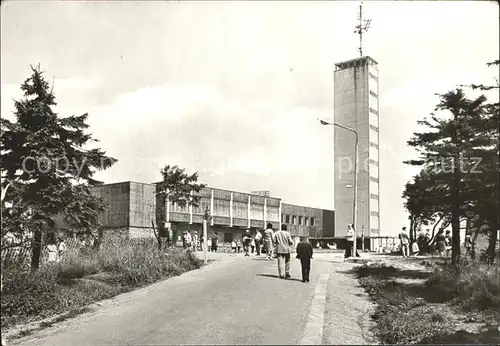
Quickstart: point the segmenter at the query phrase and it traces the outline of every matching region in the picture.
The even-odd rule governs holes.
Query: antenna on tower
[[[363,33],[367,32],[370,26],[371,20],[372,19],[367,19],[363,20],[362,14],[362,10],[363,2],[360,3],[358,16],[359,24],[354,28],[357,29],[353,32],[357,34],[358,34],[360,38],[360,43],[359,50],[361,58],[363,56],[362,47],[362,43]]]

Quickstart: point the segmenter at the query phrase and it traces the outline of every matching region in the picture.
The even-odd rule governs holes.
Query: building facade
[[[366,56],[336,64],[334,75],[334,122],[355,129],[358,133],[359,138],[358,165],[358,178],[357,187],[358,191],[356,225],[357,234],[372,237],[380,235],[379,150],[379,102],[378,63],[370,57]],[[352,132],[335,126],[334,137],[335,179],[334,177],[335,234],[340,236],[346,233],[347,225],[352,222],[353,210],[354,184],[355,136]]]
[[[209,187],[205,187],[197,194],[199,198],[198,207],[190,206],[182,207],[176,204],[158,197],[156,193],[157,189],[155,184],[132,182],[108,184],[93,188],[93,194],[103,198],[108,208],[102,215],[100,220],[105,233],[128,237],[154,237],[153,224],[157,227],[160,220],[164,220],[175,231],[174,236],[179,240],[183,230],[202,232],[203,217],[207,207],[210,211],[211,219],[208,226],[209,235],[216,233],[221,241],[227,243],[235,239],[241,239],[246,229],[253,231],[265,229],[267,223],[271,223],[275,230],[279,229],[282,223],[286,223],[291,234],[298,241],[299,236],[314,237],[334,236],[334,211],[282,203],[280,198],[270,196],[268,192],[258,194],[233,191]]]

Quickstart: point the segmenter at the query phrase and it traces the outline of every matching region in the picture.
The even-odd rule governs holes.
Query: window
[[[370,141],[370,146],[374,148],[379,149],[379,145],[375,143],[371,142]]]
[[[282,214],[282,223],[286,223],[285,220],[285,214]]]
[[[202,197],[199,199],[198,206],[196,207],[193,206],[193,214],[204,214],[207,207],[210,211],[211,199],[206,197]]]
[[[214,209],[213,214],[217,216],[229,217],[230,215],[230,211],[229,213],[230,207],[230,201],[226,200],[219,200],[215,199],[214,202]]]
[[[371,211],[370,214],[372,216],[377,216],[378,218],[379,214],[379,213],[375,211]]]
[[[378,115],[378,111],[372,108],[369,108],[370,112],[371,112],[376,115]]]
[[[372,79],[377,80],[379,79],[374,75],[371,73],[369,73],[369,75]]]
[[[378,161],[376,161],[372,159],[370,159],[369,162],[371,164],[375,164],[373,165],[378,166],[379,165]]]
[[[370,179],[372,182],[379,183],[379,179],[374,177],[370,177]]]
[[[244,219],[248,218],[248,204],[243,202],[235,202],[237,201],[233,202],[233,217],[236,218],[244,218]]]
[[[170,211],[175,212],[184,213],[188,213],[189,211],[187,203],[185,207],[180,207],[178,203],[176,201],[174,204],[173,202],[172,210]]]
[[[309,226],[310,225],[309,222],[309,217],[305,217],[305,226]]]
[[[274,222],[278,222],[279,220],[279,207],[275,207],[267,206],[266,211],[267,214],[266,219],[268,221]],[[283,216],[283,221],[284,219],[284,214]]]
[[[370,90],[369,93],[370,95],[374,97],[378,97],[378,95],[374,92]]]
[[[286,224],[290,224],[290,215],[286,214],[288,215],[285,215],[285,222]]]
[[[370,198],[373,199],[374,199],[378,200],[379,198],[379,196],[375,194],[370,194]]]
[[[298,224],[301,225],[303,225],[303,216],[299,216],[299,220]]]
[[[251,219],[259,220],[263,220],[264,218],[264,206],[259,204],[251,204],[250,209],[251,215]]]
[[[375,126],[370,124],[370,129],[371,129],[377,132],[379,131],[378,127]]]
[[[292,216],[292,224],[295,225],[297,224],[297,216],[293,215],[295,216]]]
[[[310,224],[311,226],[315,226],[315,219],[316,218],[312,217],[310,219]]]

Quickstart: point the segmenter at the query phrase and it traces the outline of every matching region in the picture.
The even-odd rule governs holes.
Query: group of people
[[[419,235],[415,241],[411,242],[406,227],[403,227],[402,230],[398,236],[400,241],[401,251],[403,257],[407,257],[411,255],[415,256],[425,254],[429,254],[435,251],[437,252],[439,257],[449,257],[452,249],[452,238],[450,230],[440,229],[434,238],[435,239],[431,239],[429,232],[419,234]],[[466,251],[465,255],[468,256],[472,254],[472,239],[471,234],[468,230],[465,235],[464,244]]]
[[[189,250],[196,251],[204,249],[204,241],[203,234],[199,237],[197,231],[188,232],[190,231],[184,231],[183,233],[182,240],[184,249]],[[207,251],[216,252],[219,244],[219,239],[217,233],[214,233],[214,235],[207,239]]]

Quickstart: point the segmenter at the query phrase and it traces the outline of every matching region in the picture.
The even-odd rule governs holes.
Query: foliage
[[[84,248],[67,253],[60,263],[43,266],[38,271],[24,272],[11,267],[3,271],[3,289],[1,297],[2,313],[2,328],[40,318],[55,313],[60,313],[74,307],[82,306],[94,302],[146,285],[171,276],[179,275],[184,272],[200,267],[200,262],[192,253],[172,248],[165,252],[157,250],[154,240],[150,239],[115,239],[104,241],[99,249]]]
[[[404,163],[423,167],[422,171],[410,182],[406,184],[403,196],[406,201],[405,206],[409,213],[413,228],[436,220],[442,220],[445,224],[451,221],[453,232],[453,260],[455,264],[458,260],[460,243],[459,225],[460,219],[475,217],[478,231],[483,230],[486,223],[490,232],[490,257],[494,257],[494,243],[496,243],[496,231],[499,227],[498,214],[499,206],[498,171],[500,154],[495,150],[499,145],[499,103],[489,103],[484,95],[471,99],[467,97],[462,89],[457,89],[440,96],[440,101],[435,110],[429,118],[425,118],[417,123],[426,127],[427,131],[415,133],[408,143],[412,147],[416,148],[420,155],[420,159],[407,161]],[[483,90],[490,90],[483,86],[471,86]],[[496,60],[493,64],[499,64]]]
[[[165,202],[169,201],[178,205],[182,208],[190,205],[197,207],[199,202],[200,197],[199,192],[207,185],[198,183],[199,174],[196,172],[190,175],[185,170],[180,168],[176,165],[173,166],[167,165],[160,170],[162,177],[162,181],[157,184],[157,195],[162,203],[162,211],[164,211]],[[164,232],[163,225],[165,221],[165,212],[161,212],[158,220],[160,228],[160,232],[156,232],[153,222],[153,227],[158,243],[159,248],[163,247],[160,235],[163,230]]]
[[[462,312],[469,316],[473,314],[478,320],[497,324],[500,319],[500,274],[493,268],[475,261],[461,261],[458,266],[434,267],[434,271],[429,273],[424,270],[404,270],[391,266],[376,264],[360,266],[354,269],[361,285],[377,304],[373,317],[375,322],[374,333],[383,344],[407,344],[416,343],[421,344],[436,343],[431,340],[442,340],[440,344],[450,344],[449,340],[457,340],[458,334],[463,337],[462,342],[466,340],[477,340],[479,336],[454,330],[454,324],[461,321],[463,317]],[[481,343],[494,344],[498,336],[488,332],[480,334]],[[408,283],[397,280],[398,278],[413,279]],[[421,279],[423,283],[412,281]]]
[[[42,238],[41,231],[51,231],[57,219],[62,218],[84,233],[98,226],[98,217],[105,207],[102,200],[91,194],[91,187],[102,183],[92,178],[96,171],[108,168],[115,163],[116,159],[109,157],[100,149],[83,149],[97,140],[84,131],[90,126],[86,123],[89,115],[61,117],[52,110],[56,103],[54,94],[39,67],[31,67],[32,75],[20,86],[25,96],[20,100],[15,101],[15,123],[1,118],[2,187],[9,185],[2,208],[4,219],[4,227],[1,232],[16,232],[21,238],[28,232],[35,232],[35,247],[40,249]],[[36,269],[39,263],[39,249],[34,254],[33,264]]]

